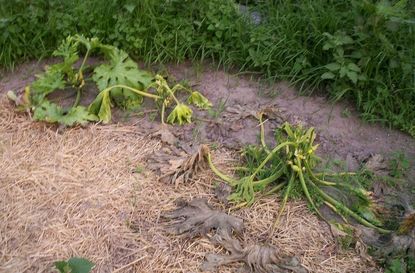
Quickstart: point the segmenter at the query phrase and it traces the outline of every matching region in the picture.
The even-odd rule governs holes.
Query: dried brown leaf
[[[176,185],[180,183],[186,183],[190,181],[197,173],[205,169],[207,165],[206,161],[206,157],[209,153],[209,149],[207,145],[201,145],[196,153],[191,155],[185,159],[178,159],[169,161],[171,165],[170,171],[169,171],[160,177],[159,180],[165,182]]]
[[[151,137],[160,137],[160,140],[164,143],[170,145],[175,145],[178,141],[178,140],[175,136],[169,129],[167,126],[168,125],[161,125],[159,129],[153,133],[152,132]]]
[[[244,226],[242,220],[233,216],[227,214],[214,209],[210,206],[208,204],[206,200],[197,198],[189,202],[182,202],[178,209],[165,213],[162,217],[175,221],[167,226],[167,231],[172,234],[177,235],[181,235],[186,233],[186,237],[190,237],[203,236],[210,232],[213,229],[222,234],[232,234],[233,231],[240,233],[243,231]]]
[[[278,250],[274,246],[254,244],[243,248],[239,242],[239,241],[233,238],[227,233],[217,233],[211,240],[220,245],[232,254],[228,255],[212,254],[206,255],[206,260],[201,266],[202,271],[217,271],[219,266],[237,262],[242,262],[246,265],[242,268],[242,272],[274,273],[286,273],[290,272],[301,273],[306,273],[309,271],[302,266],[298,258],[281,255]]]

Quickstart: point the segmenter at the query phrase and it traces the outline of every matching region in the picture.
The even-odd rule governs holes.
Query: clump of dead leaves
[[[192,238],[202,236],[206,236],[213,244],[222,246],[231,255],[219,254],[210,254],[206,255],[206,259],[201,267],[201,271],[217,271],[220,266],[238,262],[243,262],[244,266],[239,272],[278,273],[292,272],[299,273],[308,273],[307,269],[302,266],[297,257],[293,257],[282,255],[276,247],[268,245],[252,244],[244,247],[239,240],[233,237],[234,233],[239,234],[243,232],[244,226],[243,220],[214,209],[203,199],[194,199],[190,202],[182,201],[178,202],[178,208],[164,214],[164,218],[171,221],[167,226],[167,231],[174,235],[180,235]]]

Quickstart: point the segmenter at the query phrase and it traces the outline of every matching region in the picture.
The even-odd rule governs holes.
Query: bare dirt
[[[217,110],[209,112],[196,112],[195,123],[181,127],[168,127],[177,143],[167,143],[156,134],[160,129],[159,119],[146,109],[133,113],[115,111],[113,125],[91,125],[85,128],[65,128],[32,122],[29,116],[15,112],[3,95],[9,90],[21,90],[34,79],[33,74],[38,73],[51,60],[40,63],[29,63],[19,67],[13,72],[0,74],[0,198],[0,272],[51,272],[53,261],[74,256],[85,256],[98,264],[94,272],[198,272],[206,253],[220,253],[220,248],[212,246],[204,239],[192,240],[174,237],[166,233],[161,215],[174,207],[174,201],[179,198],[205,197],[216,206],[222,207],[213,194],[215,181],[209,170],[190,178],[191,184],[167,184],[157,180],[164,174],[154,171],[149,165],[150,159],[167,147],[178,150],[177,154],[194,152],[200,143],[216,143],[219,148],[215,153],[216,163],[224,167],[235,164],[234,150],[246,144],[257,143],[259,128],[255,114],[263,109],[269,117],[265,123],[268,140],[272,139],[272,130],[286,121],[315,127],[320,145],[319,153],[325,157],[345,161],[351,170],[357,169],[363,160],[374,154],[384,154],[387,159],[395,151],[403,151],[411,164],[408,181],[403,188],[413,190],[415,183],[413,179],[415,160],[415,140],[403,133],[374,124],[368,124],[359,119],[352,106],[345,104],[332,104],[322,97],[301,97],[286,82],[268,86],[246,76],[237,76],[207,68],[194,67],[188,64],[167,66],[169,79],[186,80],[213,102]],[[378,268],[351,250],[339,251],[326,225],[310,214],[305,203],[291,200],[275,237],[270,242],[285,255],[295,255],[310,272],[380,272]],[[278,211],[278,202],[275,198],[263,198],[251,207],[230,212],[244,220],[247,230],[241,240],[249,244],[262,242]],[[221,268],[220,272],[237,272],[233,265]],[[65,103],[75,97],[57,97]],[[83,99],[87,103],[93,96],[93,91]]]

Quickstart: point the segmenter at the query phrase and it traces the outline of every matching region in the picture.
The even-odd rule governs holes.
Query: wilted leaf
[[[192,110],[187,106],[184,104],[178,104],[169,115],[167,119],[168,122],[172,124],[175,123],[179,123],[177,124],[181,125],[185,123],[191,123],[192,114]]]
[[[89,112],[96,115],[101,122],[102,120],[104,124],[109,123],[111,120],[111,102],[109,94],[109,91],[103,91],[105,92],[100,92],[93,102],[90,105],[88,109]]]
[[[187,237],[191,237],[204,236],[213,229],[217,232],[229,234],[230,235],[234,231],[241,233],[244,228],[243,221],[240,219],[220,211],[214,209],[203,199],[194,199],[189,202],[181,202],[178,209],[163,214],[164,218],[176,221],[168,226],[168,232],[172,234],[179,235],[186,234]]]
[[[199,92],[195,91],[193,91],[191,95],[189,97],[187,101],[190,104],[192,104],[202,109],[208,109],[212,107],[212,103],[205,97]]]
[[[12,91],[10,89],[7,93],[7,96],[9,100],[13,101],[18,111],[27,111],[29,110],[31,106],[30,93],[30,86],[26,86],[23,93],[21,95],[17,95]]]
[[[177,185],[181,181],[185,183],[189,181],[192,177],[202,170],[207,166],[206,158],[209,152],[209,149],[207,145],[201,145],[196,153],[193,154],[187,158],[183,160],[183,158],[177,165],[172,167],[172,171],[168,172],[158,179],[162,181],[167,180],[169,183]]]

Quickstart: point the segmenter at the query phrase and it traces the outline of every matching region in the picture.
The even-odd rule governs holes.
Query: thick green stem
[[[282,148],[289,145],[293,145],[294,143],[295,142],[291,142],[287,141],[287,142],[282,143],[277,146],[272,150],[258,167],[253,173],[251,176],[251,179],[254,179],[257,174],[266,164],[273,156],[276,152],[277,152]]]
[[[263,114],[261,113],[259,114],[260,130],[260,140],[263,147],[265,151],[266,151],[269,155],[270,151],[267,146],[265,142],[265,131],[263,118]]]
[[[76,97],[74,103],[72,107],[77,107],[80,101],[81,93],[81,87],[79,87],[78,89],[77,87],[77,92]]]
[[[299,169],[298,172],[299,177],[302,188],[309,202],[312,207],[320,217],[324,219],[320,212],[314,203],[313,199],[312,199],[307,187],[304,177],[302,169],[301,160],[297,157],[295,160]]]
[[[164,126],[165,122],[164,120],[165,110],[165,105],[166,104],[162,103],[161,114],[161,122]]]
[[[167,86],[166,85],[166,90],[168,91],[175,101],[178,106],[180,103],[180,102],[176,97],[174,94],[175,90],[176,90],[181,86],[175,85],[177,86],[173,87],[173,90],[171,89]]]
[[[286,185],[286,182],[283,182],[279,184],[271,189],[271,190],[266,193],[265,194],[265,195],[269,195],[274,193],[278,191],[285,185]]]
[[[151,98],[156,100],[161,99],[161,97],[156,95],[152,94],[142,91],[136,89],[125,85],[114,85],[107,88],[100,92],[110,91],[112,89],[116,88],[120,88],[127,89],[133,92],[143,96],[146,97]]]
[[[338,173],[317,173],[313,174],[317,177],[318,176],[333,176],[331,177],[336,176],[353,176],[358,174],[354,172],[340,172]]]
[[[254,181],[253,184],[255,186],[260,186],[264,187],[276,180],[283,174],[284,169],[282,166],[276,173],[264,179],[258,181]],[[276,168],[281,165],[281,163],[276,167]]]
[[[85,55],[82,63],[79,69],[79,72],[77,73],[82,73],[83,71],[84,66],[89,55],[90,51],[89,49],[88,49]]]
[[[277,218],[273,225],[272,229],[273,231],[278,224],[279,222],[279,220],[284,210],[288,199],[292,189],[294,185],[295,180],[295,176],[292,172],[289,182],[288,180],[288,185],[282,201],[281,206],[278,213]]]
[[[307,174],[310,176],[313,181],[319,184],[326,186],[335,186],[339,185],[337,183],[325,181],[320,179],[316,177],[309,166],[307,162],[305,162],[305,166]]]
[[[77,90],[77,94],[74,103],[72,107],[76,107],[79,105],[81,94],[82,88],[84,84],[83,73],[83,69],[90,52],[90,50],[87,50],[81,65],[78,71],[77,75],[77,79],[78,81],[80,80],[81,82],[78,87]]]
[[[238,181],[220,172],[214,165],[211,159],[211,156],[209,152],[207,155],[208,164],[212,171],[220,178],[232,186],[234,186],[238,184]]]
[[[391,233],[391,231],[387,230],[384,229],[376,226],[357,214],[346,206],[333,198],[326,193],[322,190],[316,185],[312,182],[310,180],[310,183],[318,193],[322,196],[324,200],[332,204],[334,207],[339,208],[346,214],[351,216],[357,221],[361,224],[367,227],[373,228],[374,229],[381,233],[386,234]]]
[[[340,216],[346,224],[347,223],[348,223],[347,219],[339,212],[339,210],[330,203],[326,201],[324,201],[324,204],[328,207],[334,212]]]

